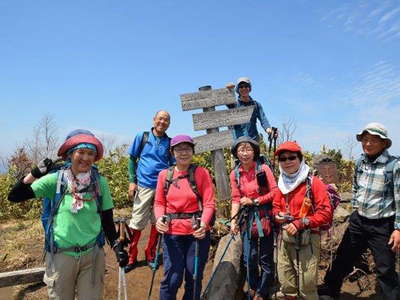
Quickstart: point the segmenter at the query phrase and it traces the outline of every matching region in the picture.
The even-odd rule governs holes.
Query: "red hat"
[[[64,160],[67,158],[68,154],[68,150],[72,149],[74,147],[82,143],[84,143],[93,144],[96,148],[97,150],[96,161],[100,160],[103,156],[104,149],[102,144],[95,136],[87,134],[77,134],[66,139],[64,143],[61,146],[58,151],[58,156],[61,156]]]
[[[301,148],[296,142],[292,141],[288,141],[283,143],[282,143],[275,152],[275,155],[278,156],[279,156],[281,152],[287,151],[294,152],[300,152],[300,154],[302,150]]]

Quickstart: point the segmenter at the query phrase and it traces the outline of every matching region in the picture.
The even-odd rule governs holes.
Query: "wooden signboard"
[[[187,93],[180,96],[181,100],[182,110],[184,111],[196,109],[203,108],[211,107],[219,105],[234,104],[236,101],[233,89],[232,90],[225,88],[210,90],[204,90],[194,93]]]
[[[224,130],[226,131],[217,132],[204,135],[200,136],[194,138],[195,146],[195,153],[198,154],[208,151],[211,151],[226,148],[230,148],[233,143],[233,135],[231,130]]]
[[[234,104],[236,101],[233,89],[224,88],[220,89],[212,90],[210,85],[199,88],[199,92],[195,93],[190,93],[181,95],[181,102],[183,111],[188,110],[202,108],[204,113],[193,114],[194,130],[206,130],[208,134],[195,138],[195,153],[201,153],[207,151],[211,151],[212,165],[214,169],[216,187],[219,201],[230,201],[230,189],[229,180],[225,163],[223,148],[230,147],[233,142],[233,136],[231,130],[219,132],[219,127],[226,127],[249,122],[255,106],[252,106],[215,111],[215,106],[219,105]],[[226,207],[219,206],[216,216],[229,217],[229,212]]]
[[[193,118],[194,130],[201,130],[233,125],[242,124],[248,122],[250,119],[254,109],[254,106],[250,106],[246,107],[243,107],[225,110],[215,111],[193,114]]]

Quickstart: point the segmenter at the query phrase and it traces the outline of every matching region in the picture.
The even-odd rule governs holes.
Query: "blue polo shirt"
[[[172,165],[174,160],[171,155],[169,150],[170,146],[170,138],[166,135],[159,137],[155,136],[151,130],[149,133],[149,137],[147,142],[144,146],[142,151],[139,157],[139,151],[144,132],[137,134],[129,150],[129,155],[138,160],[136,172],[138,186],[155,189],[157,184],[158,173],[162,170],[167,168]]]

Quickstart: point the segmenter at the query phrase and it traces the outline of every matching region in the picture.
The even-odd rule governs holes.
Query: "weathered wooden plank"
[[[232,109],[216,111],[200,113],[192,115],[194,127],[194,130],[201,130],[227,126],[246,123],[250,120],[252,114],[255,106],[249,106],[247,107],[243,107]]]
[[[233,143],[233,138],[232,131],[230,130],[226,130],[220,132],[212,133],[200,136],[194,138],[195,144],[195,153],[198,154],[208,151],[211,151],[225,148],[230,147]]]
[[[208,90],[202,90],[196,93],[187,93],[180,96],[181,100],[182,110],[184,111],[215,106],[220,105],[228,104],[232,104],[236,102],[236,101],[233,89],[221,88],[222,89]]]
[[[0,274],[0,288],[4,287],[17,285],[22,284],[38,282],[42,281],[44,276],[45,268],[41,267],[43,268],[38,268],[28,269],[16,271],[1,273]]]

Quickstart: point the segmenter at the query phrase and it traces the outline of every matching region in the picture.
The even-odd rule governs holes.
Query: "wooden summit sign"
[[[216,111],[214,106],[221,105],[234,104],[236,101],[234,90],[226,88],[212,90],[210,85],[199,88],[199,92],[195,93],[187,93],[180,96],[183,111],[202,108],[204,113],[193,114],[193,118],[194,130],[206,130],[207,134],[194,138],[195,144],[195,153],[197,154],[211,150],[212,158],[212,164],[214,168],[215,178],[219,201],[230,200],[229,180],[225,164],[224,157],[223,148],[231,147],[233,140],[233,135],[232,130],[219,131],[219,127],[226,127],[245,123],[249,122],[255,106],[243,107],[239,108],[220,110]],[[218,216],[229,216],[229,212],[219,208],[217,211]]]

